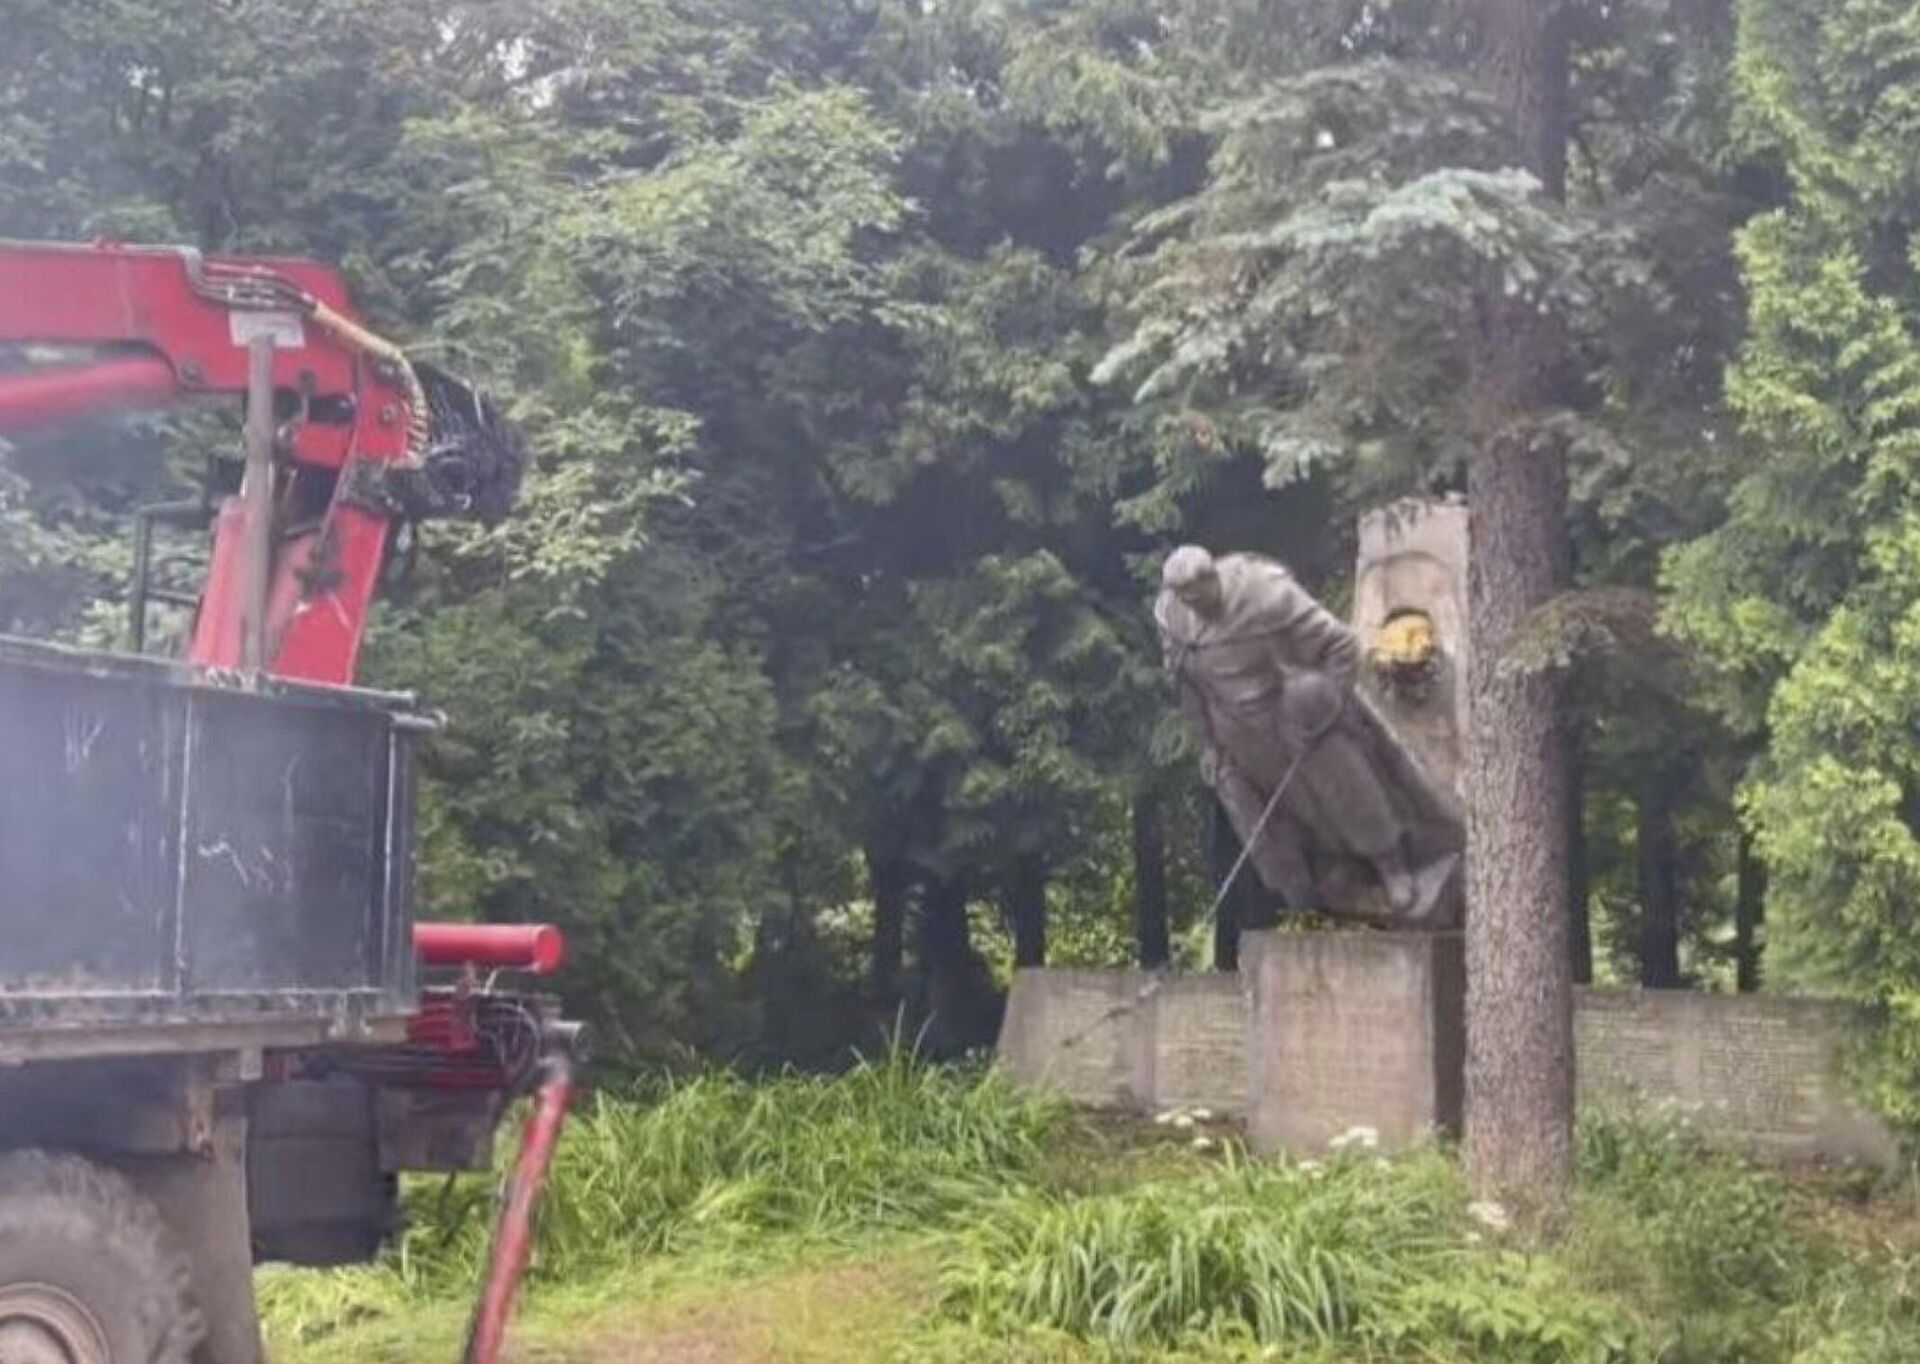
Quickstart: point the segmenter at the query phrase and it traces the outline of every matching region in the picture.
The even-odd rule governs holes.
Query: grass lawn
[[[847,1364],[911,1358],[912,1343],[925,1336],[932,1285],[930,1261],[910,1245],[862,1254],[794,1256],[786,1265],[719,1260],[608,1277],[588,1285],[549,1289],[534,1296],[513,1326],[509,1357],[520,1364]],[[276,1338],[271,1357],[280,1364],[446,1364],[459,1356],[467,1304],[447,1301],[361,1322],[309,1342]]]
[[[1470,1198],[1449,1155],[1433,1150],[1387,1161],[1361,1146],[1317,1162],[1251,1161],[1226,1131],[1088,1122],[985,1077],[924,1068],[897,1058],[851,1076],[749,1083],[721,1077],[585,1114],[556,1172],[531,1284],[511,1333],[510,1358],[526,1364],[1158,1364],[1245,1360],[1316,1364],[1920,1364],[1920,1208],[1914,1187],[1829,1175],[1764,1171],[1701,1147],[1674,1125],[1639,1119],[1583,1123],[1580,1184],[1569,1225],[1545,1239]],[[485,1244],[487,1186],[478,1182],[450,1201],[436,1188],[413,1191],[414,1227],[387,1263],[335,1272],[263,1271],[263,1308],[277,1364],[448,1364],[457,1358]]]

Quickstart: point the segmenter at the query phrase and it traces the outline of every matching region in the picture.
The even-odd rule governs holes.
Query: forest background
[[[1145,611],[1160,556],[1180,541],[1276,554],[1338,608],[1351,576],[1355,515],[1390,496],[1462,490],[1472,441],[1460,342],[1490,272],[1555,316],[1577,369],[1551,422],[1567,450],[1572,588],[1540,613],[1517,662],[1566,681],[1575,978],[1673,988],[1808,990],[1860,1000],[1882,1025],[1861,1077],[1886,1113],[1920,1120],[1920,521],[1920,12],[1896,0],[1584,0],[1574,6],[1565,203],[1516,172],[1445,0],[426,0],[5,0],[0,7],[0,237],[148,240],[339,261],[376,325],[503,399],[535,455],[521,515],[495,529],[426,526],[388,590],[368,680],[417,691],[452,717],[428,764],[421,857],[428,913],[562,922],[577,948],[565,987],[617,1066],[687,1057],[826,1066],[902,1025],[943,1054],[989,1045],[1012,964],[1231,963],[1234,928],[1274,909],[1236,893],[1219,933],[1201,919],[1232,848],[1179,730]],[[0,448],[0,629],[122,646],[132,510],[199,485],[208,453],[237,449],[228,413],[117,421]],[[163,545],[162,577],[190,586],[201,550],[188,535]]]

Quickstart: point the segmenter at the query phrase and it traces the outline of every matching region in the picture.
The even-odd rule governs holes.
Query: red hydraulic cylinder
[[[163,406],[175,398],[180,388],[171,364],[156,355],[131,355],[95,362],[14,373],[0,373],[0,431],[19,431],[107,408]]]
[[[414,929],[414,946],[420,958],[426,965],[455,967],[464,965],[545,975],[557,970],[565,959],[565,936],[553,925],[504,925],[457,923],[417,923]]]

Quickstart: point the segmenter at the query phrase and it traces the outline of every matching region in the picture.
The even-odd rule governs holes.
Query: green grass
[[[1016,1091],[995,1073],[928,1066],[900,1050],[832,1077],[791,1075],[753,1083],[719,1072],[668,1085],[644,1102],[598,1096],[568,1124],[542,1205],[531,1287],[591,1285],[670,1257],[752,1261],[790,1246],[848,1248],[883,1234],[924,1234],[949,1225],[967,1210],[1050,1176],[1072,1122],[1063,1103]],[[312,1341],[369,1318],[394,1318],[466,1293],[481,1279],[490,1225],[493,1184],[478,1180],[418,1182],[408,1189],[409,1229],[382,1263],[322,1274],[267,1271],[260,1282],[263,1311],[277,1340]]]
[[[1251,1161],[1230,1140],[1204,1152],[1161,1129],[1086,1125],[1053,1102],[1017,1093],[989,1073],[930,1068],[897,1054],[835,1078],[789,1076],[755,1084],[715,1075],[671,1086],[643,1101],[598,1100],[569,1131],[543,1220],[535,1276],[513,1340],[521,1364],[1101,1364],[1270,1359],[1305,1364],[1364,1359],[1429,1364],[1920,1364],[1920,1219],[1912,1206],[1761,1171],[1655,1122],[1612,1120],[1583,1125],[1579,1193],[1564,1235],[1542,1244],[1471,1201],[1450,1154],[1433,1149],[1385,1161],[1355,1150],[1315,1163]],[[455,1358],[486,1235],[486,1185],[411,1189],[412,1230],[385,1263],[333,1273],[267,1271],[261,1294],[276,1358],[284,1364],[412,1364]]]
[[[988,1335],[1042,1326],[1128,1356],[1200,1345],[1220,1357],[1280,1349],[1287,1358],[1406,1356],[1410,1358],[1604,1360],[1627,1358],[1633,1329],[1629,1314],[1580,1291],[1549,1263],[1487,1247],[1453,1162],[1435,1150],[1392,1161],[1351,1153],[1321,1163],[1256,1162],[1235,1156],[1218,1172],[1146,1183],[1089,1199],[1030,1194],[1009,1199],[963,1233],[947,1261],[944,1283],[948,1308]]]

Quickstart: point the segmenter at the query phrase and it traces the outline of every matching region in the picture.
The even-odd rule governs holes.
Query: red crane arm
[[[35,349],[51,359],[0,371],[0,432],[17,432],[116,406],[158,406],[194,395],[245,395],[252,338],[271,336],[275,434],[270,504],[273,517],[264,667],[277,675],[331,683],[351,682],[370,602],[396,521],[423,497],[435,407],[468,412],[468,422],[493,420],[480,401],[431,371],[419,370],[358,322],[339,273],[314,261],[204,257],[188,249],[0,242],[0,346]],[[246,613],[242,560],[251,535],[245,500],[232,497],[216,515],[212,560],[187,656],[208,667],[241,667]],[[492,456],[517,483],[518,452],[504,448]],[[431,382],[456,401],[432,402],[422,381]]]
[[[0,342],[89,349],[91,356],[0,377],[0,430],[18,430],[114,405],[151,405],[198,393],[240,395],[247,389],[247,339],[264,329],[275,337],[274,387],[288,393],[348,400],[379,384],[370,362],[313,319],[318,308],[351,320],[352,308],[339,275],[328,267],[305,261],[206,259],[186,249],[0,242]],[[338,468],[357,437],[379,434],[336,422],[304,422],[291,457],[300,462]],[[388,400],[404,404],[408,396],[395,375]],[[380,426],[376,411],[357,414],[361,428]],[[405,434],[396,411],[386,426]]]

